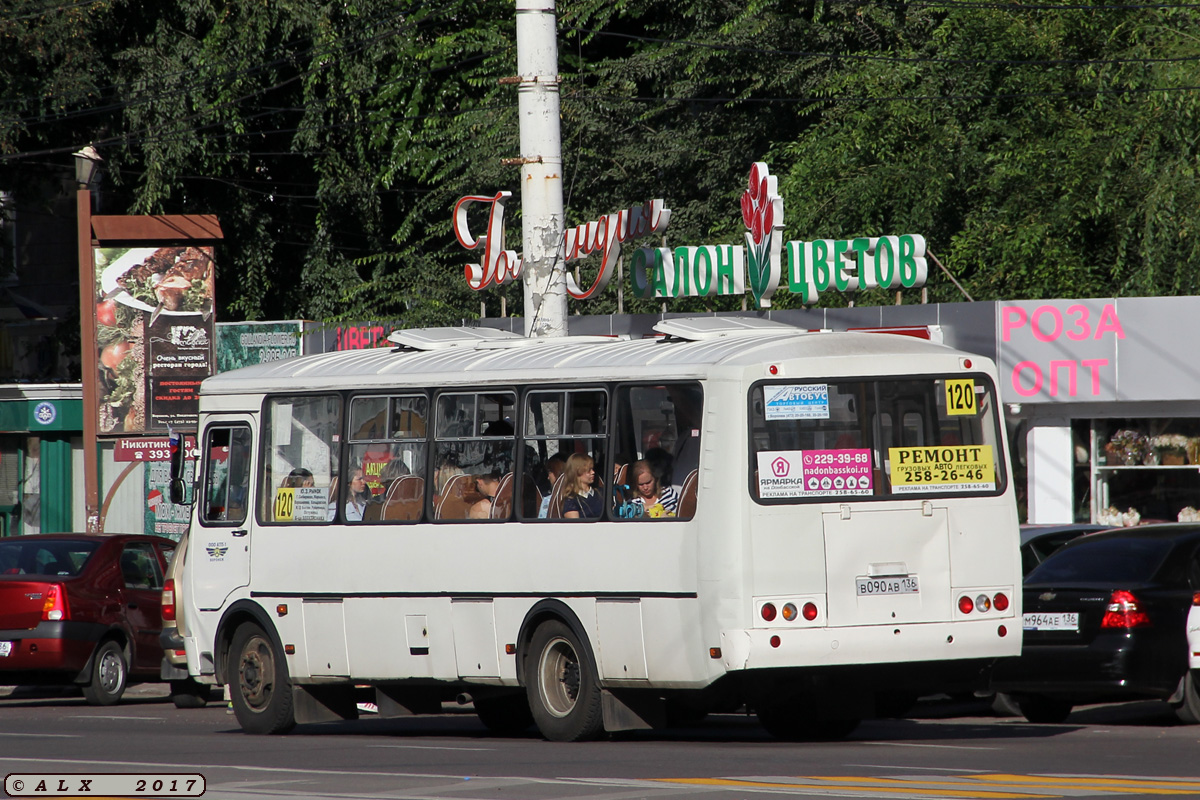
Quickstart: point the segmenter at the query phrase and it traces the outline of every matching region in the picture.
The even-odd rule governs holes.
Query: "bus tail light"
[[[167,579],[163,587],[161,603],[161,616],[164,621],[173,621],[176,619],[175,596],[175,583],[173,579]]]
[[[776,618],[777,610],[773,603],[768,602],[762,606],[760,612],[762,619],[768,622],[772,621]]]
[[[802,613],[805,620],[810,621],[815,620],[818,614],[818,609],[815,603],[811,602],[808,602],[803,605]]]
[[[985,612],[991,609],[991,599],[985,594],[980,594],[975,601],[976,608],[981,612]]]
[[[959,598],[958,607],[961,613],[968,614],[972,612],[974,608],[974,602],[968,595],[964,595]]]
[[[1002,592],[997,592],[992,599],[993,607],[998,611],[1006,611],[1009,607],[1009,598]]]
[[[782,616],[785,621],[793,621],[797,618],[798,612],[794,603],[789,602],[784,605],[782,609]]]
[[[69,619],[69,611],[66,599],[64,587],[60,584],[50,584],[45,592],[41,619],[49,621],[60,621]]]
[[[1192,599],[1192,606],[1200,606],[1200,592],[1194,592]]]

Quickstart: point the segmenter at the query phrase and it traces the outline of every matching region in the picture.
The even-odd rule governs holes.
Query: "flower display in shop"
[[[1136,509],[1131,508],[1123,512],[1115,507],[1110,506],[1097,514],[1096,521],[1100,524],[1116,527],[1133,527],[1138,525],[1141,519],[1140,514]]]
[[[1149,443],[1146,436],[1137,431],[1130,429],[1122,429],[1115,432],[1105,446],[1105,452],[1112,462],[1123,465],[1135,465],[1143,463],[1154,452]]]

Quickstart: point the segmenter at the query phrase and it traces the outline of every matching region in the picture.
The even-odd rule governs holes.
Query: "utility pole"
[[[559,257],[564,227],[559,78],[557,71],[555,0],[516,0],[517,23],[516,32],[518,71],[520,80],[518,100],[521,161],[524,306],[525,336],[550,337],[566,335],[567,309],[564,265]]]

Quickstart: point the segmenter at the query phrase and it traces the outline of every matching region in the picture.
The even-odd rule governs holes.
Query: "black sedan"
[[[1062,722],[1076,704],[1162,698],[1172,705],[1183,722],[1200,723],[1200,698],[1193,673],[1189,672],[1186,624],[1194,593],[1200,591],[1200,524],[1155,524],[1078,536],[1053,553],[1024,579],[1024,636],[1021,656],[996,663],[992,679],[993,690],[1014,696],[1023,715],[1031,722]]]
[[[1072,524],[1021,524],[1020,529],[1021,542],[1020,549],[1022,560],[1023,574],[1028,575],[1033,569],[1064,544],[1079,536],[1093,533],[1110,528],[1112,526],[1090,523],[1074,523]]]

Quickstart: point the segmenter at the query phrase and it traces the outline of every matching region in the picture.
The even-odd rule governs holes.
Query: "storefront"
[[[0,386],[0,535],[69,531],[83,524],[83,486],[72,478],[82,470],[82,410],[81,389],[78,384],[17,384]]]

